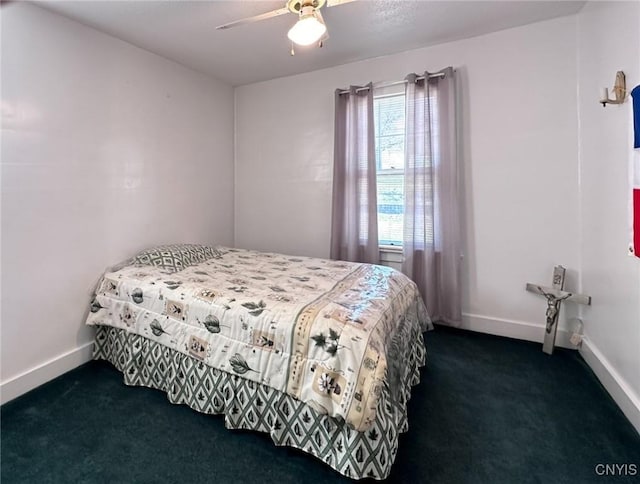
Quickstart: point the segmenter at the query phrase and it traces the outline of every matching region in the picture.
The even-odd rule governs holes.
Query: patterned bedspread
[[[386,267],[218,247],[215,256],[174,272],[155,266],[135,264],[105,274],[99,285],[87,319],[87,324],[117,327],[145,337],[185,354],[190,355],[213,367],[271,387],[288,394],[324,414],[343,419],[359,432],[368,429],[374,420],[382,385],[389,385],[392,395],[404,368],[410,336],[418,323],[424,331],[430,321],[414,283],[401,273]]]

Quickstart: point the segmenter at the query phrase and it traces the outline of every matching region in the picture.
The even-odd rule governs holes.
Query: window
[[[405,127],[405,101],[404,88],[398,93],[382,94],[374,96],[374,119],[377,186],[378,237],[380,246],[402,246],[403,234],[404,190],[404,149]]]

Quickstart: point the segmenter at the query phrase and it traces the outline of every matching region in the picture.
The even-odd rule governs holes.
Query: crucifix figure
[[[541,286],[536,286],[538,293],[546,297],[547,301],[546,320],[546,333],[550,333],[554,325],[558,315],[559,310],[560,302],[566,299],[572,295],[571,293],[557,298],[554,294],[546,292]]]
[[[538,294],[542,295],[547,299],[546,320],[546,329],[544,337],[543,351],[548,354],[552,354],[555,343],[560,306],[562,301],[569,301],[587,305],[591,305],[591,297],[583,295],[571,293],[563,290],[565,274],[565,268],[557,265],[554,269],[552,287],[548,287],[526,283],[526,290]]]

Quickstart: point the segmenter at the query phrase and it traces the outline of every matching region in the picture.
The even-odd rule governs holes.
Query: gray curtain
[[[453,324],[461,323],[461,299],[460,276],[461,235],[459,174],[456,127],[456,103],[454,69],[448,68],[442,71],[443,77],[430,77],[430,73],[424,73],[425,80],[418,80],[416,74],[407,75],[406,100],[405,184],[404,236],[403,245],[403,272],[415,281],[422,295],[431,318],[435,321],[440,320]]]
[[[370,83],[365,90],[352,85],[348,93],[342,93],[337,89],[335,96],[335,127],[334,150],[333,194],[331,241],[330,257],[333,259],[378,264],[379,258],[377,220],[375,147],[373,107],[373,87]]]

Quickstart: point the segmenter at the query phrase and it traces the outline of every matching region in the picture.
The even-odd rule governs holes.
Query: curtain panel
[[[335,127],[334,150],[333,193],[331,239],[330,257],[334,259],[375,264],[379,263],[378,232],[377,219],[376,170],[373,106],[373,87],[371,83],[363,87],[351,86],[347,94],[336,89],[335,98]]]
[[[411,73],[406,79],[405,197],[403,247],[404,262],[401,270],[416,282],[422,295],[429,313],[433,320],[441,320],[455,325],[461,323],[460,261],[461,257],[460,183],[457,144],[456,100],[454,70],[450,67],[440,72],[441,77],[425,71],[423,80]]]

